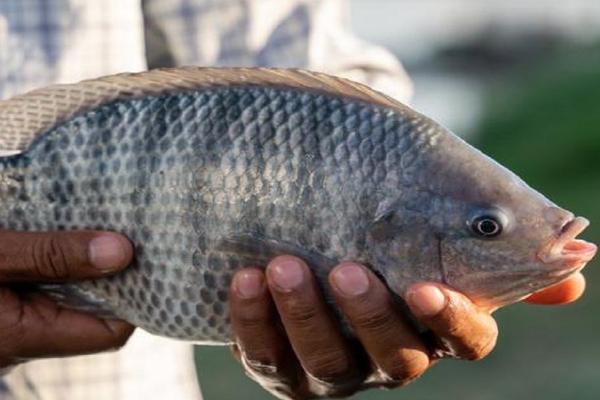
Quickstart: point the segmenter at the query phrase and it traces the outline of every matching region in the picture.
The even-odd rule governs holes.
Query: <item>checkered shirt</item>
[[[139,71],[152,67],[183,65],[302,67],[343,76],[366,83],[405,102],[411,94],[410,83],[398,61],[384,49],[366,43],[351,35],[348,29],[347,7],[344,0],[0,0],[0,100],[52,83],[65,83],[126,71]],[[191,345],[151,336],[137,331],[123,350],[117,352],[69,358],[31,361],[6,374],[0,382],[0,399],[87,400],[123,399],[128,400],[201,399],[197,383]]]

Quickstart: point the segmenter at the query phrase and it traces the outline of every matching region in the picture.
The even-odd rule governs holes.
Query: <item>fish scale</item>
[[[20,170],[26,178],[19,194],[28,200],[11,205],[2,217],[4,228],[47,230],[89,228],[124,233],[135,245],[136,261],[127,271],[114,277],[71,285],[62,289],[116,316],[127,320],[153,333],[189,340],[226,342],[231,336],[227,314],[227,291],[233,271],[245,265],[255,265],[255,257],[241,257],[214,249],[216,243],[236,232],[279,238],[300,248],[314,247],[333,260],[348,258],[365,259],[358,246],[367,215],[350,198],[344,199],[343,193],[353,189],[377,186],[385,176],[385,169],[373,175],[369,164],[362,161],[372,155],[356,142],[369,143],[369,148],[376,153],[388,143],[404,142],[407,138],[388,139],[404,121],[403,117],[371,105],[288,89],[247,87],[208,90],[204,93],[184,93],[113,102],[78,116],[41,136],[26,152],[7,161],[3,168]],[[356,129],[363,124],[381,124],[385,118],[387,133],[378,137]],[[39,207],[33,218],[26,210],[32,204]]]

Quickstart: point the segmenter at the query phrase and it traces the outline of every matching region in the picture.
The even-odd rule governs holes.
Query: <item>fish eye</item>
[[[500,210],[490,209],[488,210],[480,210],[477,212],[469,219],[468,224],[472,233],[478,237],[488,239],[497,237],[506,229],[507,218]]]

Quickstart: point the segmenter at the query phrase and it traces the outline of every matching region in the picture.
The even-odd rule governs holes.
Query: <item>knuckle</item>
[[[235,330],[238,331],[254,331],[258,329],[264,329],[265,325],[272,325],[273,321],[272,320],[271,309],[265,309],[257,307],[239,307],[231,306],[230,314]]]
[[[386,368],[385,373],[389,379],[401,385],[407,384],[420,377],[428,369],[430,362],[428,357],[424,353],[413,351],[408,352],[400,352],[394,363],[390,367]]]
[[[494,348],[496,344],[497,339],[497,335],[494,334],[489,336],[486,340],[479,341],[466,352],[465,359],[472,361],[478,361],[484,358],[491,353]]]
[[[233,329],[238,335],[243,336],[246,332],[251,333],[259,331],[265,326],[266,319],[260,317],[252,316],[236,315],[233,325]]]
[[[41,278],[52,279],[66,279],[70,277],[70,271],[67,260],[66,250],[59,239],[53,235],[45,237],[41,237],[33,241],[30,250],[32,261],[32,265],[35,271]]]
[[[342,350],[330,349],[329,350],[316,352],[306,356],[303,363],[306,371],[311,377],[321,382],[332,384],[340,384],[347,381],[351,375],[351,363],[347,356]]]
[[[460,337],[464,335],[465,330],[471,329],[470,317],[470,314],[463,314],[456,312],[455,308],[450,305],[438,315],[434,316],[432,321],[443,331],[445,336],[452,337]]]
[[[429,366],[429,359],[424,353],[411,351],[409,354],[401,354],[397,362],[393,364],[392,368],[388,372],[389,377],[396,381],[404,383],[412,382],[414,380],[423,375]]]
[[[351,317],[352,324],[356,326],[364,329],[371,332],[378,332],[385,331],[390,323],[390,315],[388,310],[384,308],[371,308],[358,313]]]
[[[301,325],[306,325],[315,320],[318,314],[317,307],[309,302],[303,301],[299,301],[296,299],[290,299],[280,311],[283,316],[292,321]]]

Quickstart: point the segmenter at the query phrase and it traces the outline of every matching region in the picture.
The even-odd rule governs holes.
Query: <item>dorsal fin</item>
[[[0,156],[22,151],[28,147],[35,137],[76,115],[112,101],[182,91],[223,86],[258,85],[285,87],[325,92],[329,94],[348,97],[392,108],[401,111],[407,111],[408,107],[364,85],[345,79],[299,69],[243,68],[220,68],[181,67],[160,69],[137,73],[123,73],[80,82],[75,84],[55,85],[35,90],[0,103]]]

